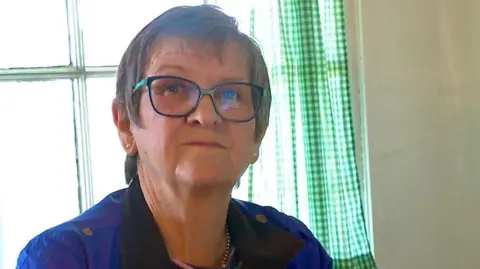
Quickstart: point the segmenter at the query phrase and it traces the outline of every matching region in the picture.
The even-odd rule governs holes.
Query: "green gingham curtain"
[[[272,103],[270,126],[263,143],[259,161],[248,169],[240,187],[250,200],[263,204],[269,204],[301,219],[314,233],[334,260],[334,268],[370,269],[376,267],[369,244],[363,212],[359,180],[355,160],[354,136],[352,123],[344,15],[343,0],[263,0],[251,3],[250,21],[242,23],[249,26],[248,31],[258,42],[262,48],[271,73]]]

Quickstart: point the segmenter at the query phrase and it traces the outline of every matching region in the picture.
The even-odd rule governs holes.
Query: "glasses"
[[[254,84],[239,82],[229,82],[218,85],[212,89],[202,89],[195,83],[191,81],[180,77],[170,76],[155,76],[144,79],[137,83],[134,91],[138,91],[147,86],[152,107],[160,115],[172,117],[184,117],[195,111],[202,97],[206,95],[210,96],[216,113],[224,120],[239,122],[248,122],[254,118],[266,93],[264,88]]]

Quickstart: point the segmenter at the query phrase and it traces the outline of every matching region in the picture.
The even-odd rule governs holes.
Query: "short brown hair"
[[[206,44],[212,44],[220,50],[230,42],[234,42],[239,45],[241,49],[245,50],[249,60],[250,76],[250,82],[264,87],[267,92],[266,96],[263,100],[256,117],[256,137],[260,138],[266,130],[269,120],[271,97],[270,85],[267,67],[258,44],[245,34],[239,31],[237,20],[233,17],[227,15],[218,7],[211,5],[201,5],[197,6],[183,6],[171,8],[156,18],[147,25],[137,34],[128,47],[122,58],[117,72],[116,93],[115,101],[125,117],[129,117],[130,123],[138,125],[139,107],[139,95],[134,95],[133,90],[135,86],[143,77],[151,55],[151,48],[161,37],[180,37]],[[137,173],[137,165],[138,153],[134,156],[127,156],[125,163],[125,174],[127,185]]]

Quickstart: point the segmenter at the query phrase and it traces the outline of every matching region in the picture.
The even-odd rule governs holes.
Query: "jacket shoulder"
[[[120,228],[121,210],[121,201],[123,197],[123,191],[118,191],[109,195],[103,200],[77,217],[73,219],[43,232],[30,240],[21,252],[17,260],[17,269],[58,269],[56,268],[83,269],[90,268],[89,265],[92,261],[93,254],[99,249],[112,249],[109,247],[105,247],[104,244],[110,244],[116,240]],[[112,253],[102,253],[108,256]]]
[[[249,202],[238,200],[234,200],[234,202],[247,217],[259,221],[276,228],[284,230],[290,233],[294,236],[304,241],[305,245],[301,252],[297,255],[288,268],[303,268],[328,269],[332,268],[333,262],[321,244],[306,225],[296,218],[285,214],[270,206],[262,206]]]
[[[69,230],[65,228],[53,228],[42,233],[31,240],[20,253],[17,262],[17,269],[55,269],[60,268],[83,269],[87,268],[85,252],[80,239],[80,235],[74,230]]]

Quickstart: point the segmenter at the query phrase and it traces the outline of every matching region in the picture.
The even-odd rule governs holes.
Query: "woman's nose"
[[[222,123],[222,118],[218,114],[215,109],[212,97],[208,95],[203,95],[199,101],[198,105],[194,111],[187,117],[187,122],[194,124],[200,124],[206,127],[211,127],[218,124]]]

